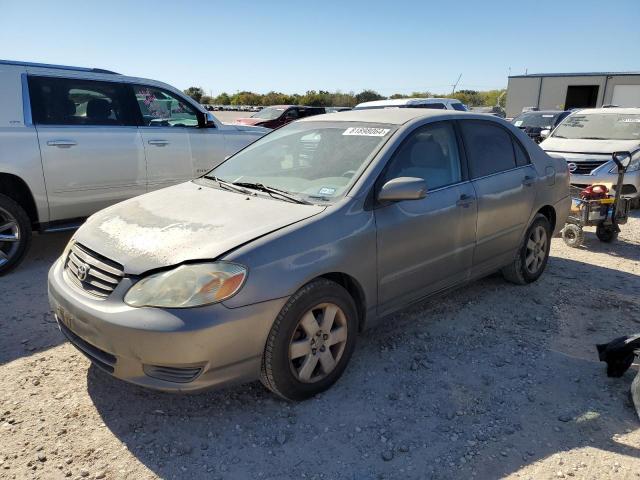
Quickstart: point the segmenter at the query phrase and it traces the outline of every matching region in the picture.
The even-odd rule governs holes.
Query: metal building
[[[623,107],[640,107],[640,72],[603,72],[599,73],[562,73],[515,75],[508,78],[506,113],[508,117],[513,117],[521,113],[524,108],[535,107],[541,110],[556,110],[580,108],[600,107],[604,105],[613,104]]]

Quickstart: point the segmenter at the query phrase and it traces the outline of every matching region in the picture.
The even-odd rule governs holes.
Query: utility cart
[[[603,242],[611,242],[616,239],[620,230],[619,225],[627,223],[630,206],[630,201],[621,195],[624,176],[632,156],[631,152],[613,152],[612,157],[618,168],[618,174],[617,183],[614,190],[614,195],[610,194],[611,188],[605,185],[596,184],[585,187],[587,188],[570,185],[570,192],[572,199],[571,209],[567,222],[562,231],[562,237],[567,245],[576,248],[581,246],[584,241],[584,227],[595,226],[598,239]]]

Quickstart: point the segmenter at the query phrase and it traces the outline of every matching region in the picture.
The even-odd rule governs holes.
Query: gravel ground
[[[640,330],[640,215],[638,210],[615,244],[601,244],[591,232],[583,249],[571,249],[555,238],[547,271],[537,283],[523,288],[507,284],[497,274],[400,313],[360,336],[356,352],[343,378],[329,392],[303,403],[284,403],[255,383],[196,395],[182,396],[158,393],[125,384],[99,371],[61,337],[48,310],[45,279],[48,268],[70,236],[61,234],[36,237],[30,256],[20,270],[0,280],[0,478],[80,478],[143,479],[149,478],[300,479],[545,478],[640,479],[640,424],[630,399],[629,387],[637,366],[620,379],[607,379],[604,364],[598,363],[594,344]]]

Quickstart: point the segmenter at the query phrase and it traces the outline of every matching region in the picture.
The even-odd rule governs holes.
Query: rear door
[[[462,120],[460,124],[467,158],[469,163],[469,171],[477,198],[477,241],[473,261],[473,275],[489,272],[508,263],[513,257],[523,235],[532,211],[535,198],[537,175],[524,148],[510,132],[496,122],[480,120]]]
[[[33,121],[37,129],[50,210],[51,221],[85,217],[107,206],[142,193],[146,192],[146,165],[144,151],[135,121],[135,108],[122,83],[73,78],[53,77],[30,75],[28,81]]]
[[[196,175],[196,168],[194,162],[189,133],[198,129],[197,109],[171,92],[157,87],[144,85],[132,85],[134,95],[140,111],[140,130],[147,160],[147,173],[148,183],[147,187],[149,191],[169,186],[193,179]]]
[[[428,192],[424,199],[381,204],[375,211],[377,230],[378,274],[380,313],[385,314],[409,302],[466,279],[471,269],[475,239],[476,217],[476,207],[474,191],[463,168],[461,150],[452,122],[440,122],[419,127],[404,140],[391,160],[378,184],[378,188],[391,179],[401,177],[417,177],[426,180]]]

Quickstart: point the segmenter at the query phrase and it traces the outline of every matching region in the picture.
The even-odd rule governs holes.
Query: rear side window
[[[511,135],[504,129],[487,121],[462,121],[460,123],[469,164],[471,178],[477,178],[505,171],[516,167],[514,148]]]
[[[108,82],[66,78],[42,77],[29,77],[29,90],[33,120],[36,125],[69,125],[116,126],[135,125],[135,115],[127,98],[126,88],[122,84]]]
[[[512,139],[514,150],[516,162],[517,166],[519,167],[528,165],[530,162],[528,155],[524,149],[519,142],[514,139]]]
[[[435,109],[446,109],[445,105],[442,103],[424,103],[422,104],[416,104],[406,106],[409,108]]]

